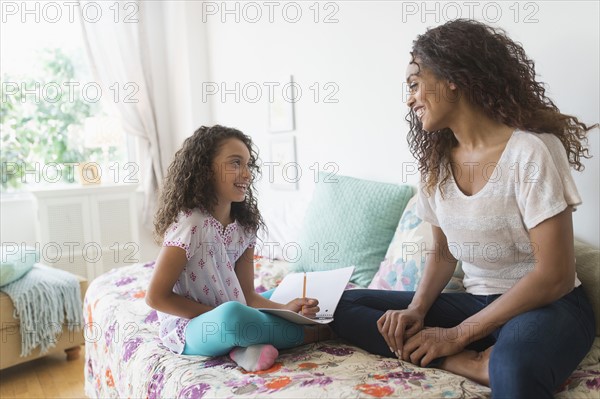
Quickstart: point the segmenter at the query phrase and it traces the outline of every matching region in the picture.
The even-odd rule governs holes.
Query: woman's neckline
[[[490,184],[489,178],[486,182],[482,188],[475,193],[468,195],[463,192],[456,182],[454,172],[450,166],[450,174],[452,183],[457,191],[461,197],[470,199],[478,197],[482,193],[487,190],[487,188]],[[494,172],[498,166],[503,160],[511,142],[519,129],[514,129],[506,143],[503,150],[498,159],[495,163]]]

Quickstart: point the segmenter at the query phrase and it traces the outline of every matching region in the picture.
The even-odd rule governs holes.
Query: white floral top
[[[235,264],[246,249],[254,247],[256,240],[256,235],[246,233],[244,228],[235,221],[224,228],[209,212],[198,209],[192,211],[181,212],[177,220],[165,232],[163,246],[174,246],[182,248],[186,251],[187,263],[173,288],[173,292],[203,304],[215,307],[225,302],[236,301],[247,304],[235,271]],[[185,328],[190,320],[161,312],[157,312],[160,324],[159,335],[164,345],[176,353],[182,353],[185,345]]]

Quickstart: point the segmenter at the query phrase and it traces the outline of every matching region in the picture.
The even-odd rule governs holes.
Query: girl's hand
[[[307,317],[312,318],[316,317],[316,313],[321,309],[317,306],[318,304],[318,300],[311,298],[296,298],[287,304],[283,306],[283,309],[291,310],[291,311],[302,314],[302,315]]]
[[[461,332],[460,328],[455,327],[451,328],[426,328],[422,330],[417,334],[408,339],[404,346],[402,353],[402,359],[423,367],[427,366],[431,361],[437,358],[452,355],[461,352],[465,347],[463,337],[460,336]]]
[[[414,335],[424,327],[424,314],[414,309],[407,309],[405,310],[388,310],[377,322],[377,326],[379,331],[388,345],[391,351],[399,358],[403,357],[404,351],[404,341]]]

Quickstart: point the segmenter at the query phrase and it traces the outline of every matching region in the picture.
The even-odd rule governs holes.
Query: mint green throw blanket
[[[21,356],[26,356],[39,345],[42,355],[55,345],[65,323],[71,332],[83,328],[83,310],[79,282],[75,275],[65,271],[36,263],[31,270],[21,278],[1,288],[11,299],[15,307],[14,317],[20,319],[21,342]]]

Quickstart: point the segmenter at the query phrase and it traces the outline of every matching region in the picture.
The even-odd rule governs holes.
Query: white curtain
[[[153,81],[151,62],[159,57],[152,51],[161,51],[160,47],[152,46],[151,30],[157,27],[148,27],[147,8],[153,6],[142,1],[127,1],[115,2],[79,1],[79,9],[84,43],[94,79],[101,86],[103,97],[107,97],[117,113],[127,134],[137,136],[143,143],[140,158],[146,163],[141,178],[145,194],[142,221],[146,227],[151,228],[153,216],[156,206],[158,189],[163,177],[163,163],[161,159],[161,148],[168,144],[169,132],[159,132],[157,118],[158,107],[154,98]]]

